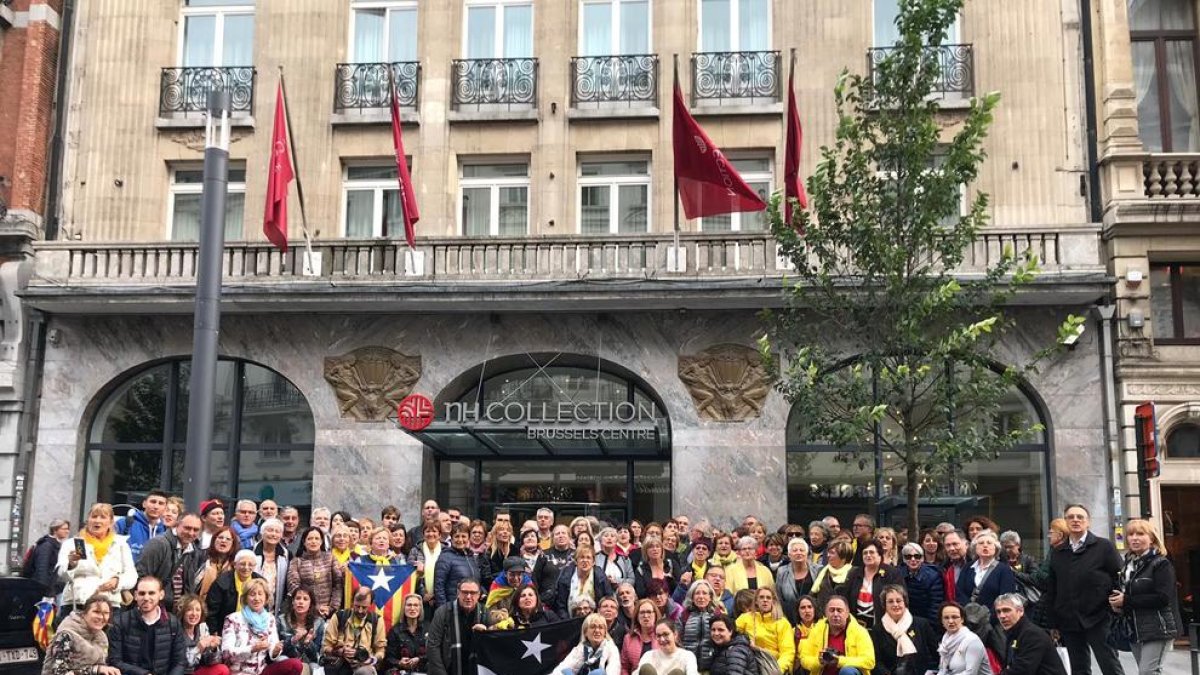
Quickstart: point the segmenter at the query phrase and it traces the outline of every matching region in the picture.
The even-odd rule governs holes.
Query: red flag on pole
[[[786,147],[785,158],[785,220],[790,226],[793,216],[793,198],[798,203],[801,209],[806,209],[808,205],[808,199],[800,174],[800,167],[802,140],[802,131],[794,89],[794,80],[795,64],[793,59],[790,77],[789,75]]]
[[[415,249],[415,233],[414,226],[419,220],[419,213],[407,164],[402,138],[400,115],[394,79],[391,83],[390,112],[395,156],[398,173],[402,214],[404,225],[405,238],[410,249]]]
[[[685,216],[689,219],[737,212],[766,210],[766,203],[753,189],[749,187],[692,116],[688,109],[677,80],[674,95],[673,135],[674,157],[674,169]]]
[[[277,89],[277,97],[272,136],[272,146],[266,190],[266,201],[263,225],[264,234],[270,242],[286,253],[288,245],[288,232],[287,213],[288,185],[294,178],[288,141],[288,130],[286,120],[286,104],[281,83]]]

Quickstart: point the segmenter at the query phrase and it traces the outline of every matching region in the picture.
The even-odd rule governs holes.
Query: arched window
[[[303,509],[310,505],[314,431],[312,413],[303,395],[290,381],[271,369],[243,360],[223,359],[218,362],[210,486],[212,495],[230,498],[274,499]],[[162,487],[177,494],[182,491],[188,420],[190,359],[177,359],[153,364],[116,383],[97,410],[88,430],[84,505],[99,501],[117,504],[139,504],[147,490]]]
[[[1192,422],[1183,422],[1172,427],[1166,436],[1166,453],[1168,459],[1191,459],[1200,458],[1200,425]]]

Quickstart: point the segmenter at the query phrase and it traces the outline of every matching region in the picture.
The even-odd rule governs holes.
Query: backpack
[[[751,643],[749,646],[751,653],[757,665],[756,668],[757,675],[782,675],[782,671],[776,658],[765,650]]]
[[[20,572],[20,576],[26,578],[33,578],[34,570],[34,553],[37,547],[37,544],[32,544],[27,549],[23,555]]]

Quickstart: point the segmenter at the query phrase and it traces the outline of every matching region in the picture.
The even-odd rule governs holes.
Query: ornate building
[[[82,4],[72,34],[60,227],[54,239],[36,242],[36,271],[21,293],[27,310],[45,317],[48,339],[38,355],[42,398],[25,450],[33,466],[29,524],[34,530],[95,500],[136,503],[150,487],[180,487],[185,441],[204,94],[213,85],[231,89],[235,107],[213,477],[214,492],[369,512],[398,503],[410,523],[425,495],[485,517],[500,507],[523,513],[545,502],[615,520],[703,513],[725,525],[751,511],[774,523],[869,511],[892,523],[903,513],[903,476],[877,448],[855,455],[799,442],[789,405],[769,384],[753,350],[760,308],[778,305],[787,268],[758,213],[682,222],[677,251],[673,231],[670,98],[675,65],[692,111],[753,187],[769,194],[781,183],[785,71],[794,52],[809,168],[835,129],[832,88],[842,68],[863,69],[893,44],[896,0],[463,0],[432,2],[409,0],[125,0]],[[1051,341],[1060,319],[1104,302],[1111,287],[1098,226],[1089,220],[1080,23],[1066,2],[969,2],[948,46],[935,53],[947,66],[938,105],[950,134],[976,91],[1004,92],[977,189],[991,194],[991,222],[958,272],[977,275],[1008,246],[1038,255],[1045,274],[1011,309],[1019,322],[996,361],[1017,360]],[[1030,551],[1041,550],[1042,524],[1065,502],[1087,502],[1100,525],[1109,522],[1111,469],[1106,449],[1098,322],[1078,343],[1011,396],[1006,415],[1044,423],[1043,435],[993,461],[964,466],[952,482],[924,487],[923,512],[934,522],[980,512],[1021,529]],[[293,190],[291,249],[283,255],[263,240],[260,219],[274,90],[285,76],[315,269],[304,275],[301,223]],[[415,254],[398,241],[398,205],[387,108],[395,80],[421,215]],[[395,405],[414,392],[425,398],[398,417]]]

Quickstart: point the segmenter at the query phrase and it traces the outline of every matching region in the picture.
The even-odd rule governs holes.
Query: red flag
[[[674,96],[673,138],[675,175],[685,216],[689,219],[738,212],[766,210],[766,204],[753,189],[749,187],[691,115],[684,101],[680,87],[676,81]]]
[[[399,181],[401,203],[405,237],[410,249],[415,249],[415,236],[414,225],[419,221],[419,214],[406,159],[402,138],[400,115],[394,80],[391,85],[391,99],[390,106],[393,141]]]
[[[271,157],[266,189],[266,201],[263,228],[265,237],[285,253],[288,246],[287,234],[288,230],[287,215],[288,185],[294,178],[288,142],[288,132],[282,82],[277,89],[277,99],[273,125]]]
[[[789,79],[789,93],[787,117],[787,127],[785,161],[785,220],[789,225],[792,223],[793,211],[792,201],[794,198],[802,210],[808,207],[808,199],[800,174],[800,167],[802,140],[802,131],[794,89],[794,62]]]

